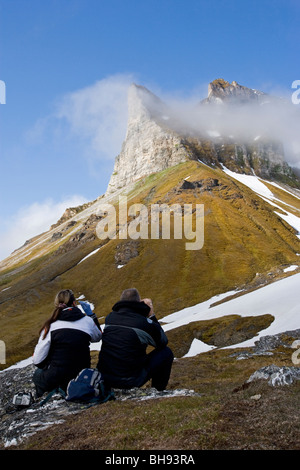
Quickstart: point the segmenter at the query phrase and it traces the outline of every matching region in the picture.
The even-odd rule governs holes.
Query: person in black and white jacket
[[[123,291],[120,300],[114,305],[111,313],[106,317],[103,333],[101,349],[99,355],[97,367],[102,374],[107,384],[114,388],[126,389],[143,386],[150,378],[153,387],[160,391],[164,390],[168,383],[174,358],[172,350],[167,346],[168,339],[154,313],[151,299],[141,299],[138,291],[134,287]],[[151,352],[147,353],[148,345],[154,348]]]
[[[84,313],[77,307],[74,294],[71,290],[62,290],[56,295],[54,304],[55,308],[51,317],[45,322],[40,331],[40,336],[33,355],[33,362],[37,367],[32,379],[35,385],[37,397],[56,388],[60,388],[65,391],[70,380],[76,377],[82,369],[90,367],[90,343],[100,341],[102,337],[102,332],[96,316],[87,303],[81,302]]]

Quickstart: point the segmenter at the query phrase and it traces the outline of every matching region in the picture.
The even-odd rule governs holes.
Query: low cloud
[[[120,151],[122,143],[125,137],[126,133],[128,110],[127,100],[128,88],[134,79],[132,75],[114,75],[98,81],[92,85],[64,96],[57,106],[56,118],[65,122],[73,135],[87,141],[88,145],[89,154],[93,153],[94,158],[101,158],[105,160],[114,159]]]
[[[43,202],[36,202],[28,206],[22,208],[15,214],[6,219],[1,221],[0,240],[0,260],[4,259],[12,253],[16,249],[22,246],[27,240],[48,230],[52,224],[56,223],[62,215],[66,208],[78,206],[88,201],[82,196],[78,195],[73,195],[60,202],[56,202],[50,199]]]
[[[38,119],[32,127],[28,129],[24,136],[24,148],[34,149],[33,155],[43,154],[45,148],[53,155],[63,155],[64,151],[74,152],[86,159],[91,171],[95,168],[93,161],[99,162],[107,173],[107,165],[113,165],[114,159],[119,152],[126,134],[128,107],[128,88],[134,80],[133,74],[120,74],[107,77],[89,86],[70,93],[58,98],[53,106],[54,111]],[[51,199],[41,202],[35,202],[28,206],[22,208],[16,213],[5,219],[0,220],[0,260],[4,259],[14,250],[23,245],[26,240],[45,231],[58,220],[66,208],[79,205],[87,201],[85,197],[74,195],[60,202],[56,202]]]
[[[266,141],[270,140],[279,141],[283,144],[286,161],[292,166],[300,168],[300,105],[293,104],[291,98],[291,96],[279,97],[268,95],[263,95],[259,103],[253,103],[229,105],[225,103],[207,104],[201,104],[195,97],[188,99],[180,99],[167,96],[164,102],[168,105],[169,117],[168,124],[178,132],[196,136],[217,137],[229,137],[238,142],[250,142],[254,140]],[[164,114],[168,111],[165,107]]]
[[[280,140],[284,146],[287,162],[300,168],[300,105],[292,104],[292,89],[289,97],[286,93],[282,98],[274,93],[265,94],[261,105],[245,104],[239,106],[229,107],[223,104],[204,106],[198,106],[207,93],[207,84],[200,84],[188,95],[184,95],[179,91],[171,92],[159,90],[155,85],[149,87],[161,100],[165,104],[164,113],[168,111],[170,118],[169,123],[171,127],[178,131],[204,135],[208,131],[207,137],[219,134],[223,136],[232,136],[237,140],[261,138]],[[50,128],[55,142],[62,138],[78,139],[83,143],[84,155],[90,160],[95,160],[104,162],[113,162],[114,158],[119,154],[126,135],[128,112],[128,91],[132,82],[138,82],[132,74],[120,74],[107,77],[85,88],[73,92],[66,95],[57,102],[56,111],[53,115],[40,120],[27,136],[41,142]]]

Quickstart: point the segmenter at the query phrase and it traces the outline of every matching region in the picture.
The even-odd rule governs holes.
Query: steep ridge
[[[165,129],[160,125],[159,120],[168,119],[167,112],[167,106],[158,98],[145,88],[132,83],[129,90],[128,97],[128,122],[126,138],[123,144],[121,152],[115,161],[115,166],[108,185],[107,192],[108,194],[133,182],[142,177],[165,169],[187,160],[187,153],[186,149],[182,143],[180,136],[170,129]]]
[[[86,206],[66,211],[62,218],[46,232],[33,238],[0,263],[0,315],[1,337],[7,348],[7,366],[30,355],[36,342],[38,329],[51,310],[55,293],[62,288],[72,288],[76,296],[85,295],[95,306],[97,316],[103,320],[124,288],[135,286],[145,295],[153,298],[158,318],[228,291],[250,290],[289,275],[287,268],[293,264],[299,270],[299,241],[300,193],[296,186],[300,183],[280,155],[279,178],[274,186],[275,177],[264,179],[258,178],[259,173],[271,175],[265,169],[275,168],[277,160],[270,150],[265,167],[258,158],[256,167],[249,163],[251,159],[240,161],[234,143],[231,154],[225,143],[217,143],[219,137],[204,140],[194,137],[191,130],[184,137],[174,130],[178,125],[178,115],[169,114],[165,104],[143,87],[132,85],[129,94],[129,118],[127,135],[113,172],[106,194]],[[158,240],[151,237],[151,207],[155,204],[177,205],[191,204],[194,211],[197,203],[204,206],[204,245],[198,250],[186,250],[187,240],[184,236],[178,239],[172,237],[175,216],[170,214],[171,236],[165,240],[160,229]],[[136,237],[119,238],[119,196],[127,196],[127,205],[141,204],[146,208],[148,220],[148,238],[140,238],[136,230]],[[103,203],[115,208],[117,217],[116,239],[99,239],[98,225],[104,218]],[[266,189],[263,193],[239,178],[245,174]],[[134,221],[138,227],[137,214],[126,213],[128,227]]]

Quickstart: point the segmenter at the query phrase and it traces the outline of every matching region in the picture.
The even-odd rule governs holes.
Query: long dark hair
[[[71,290],[67,289],[68,290],[62,290],[56,295],[54,303],[55,308],[51,316],[44,324],[40,330],[39,334],[41,334],[44,329],[44,334],[43,339],[46,337],[49,331],[50,327],[51,324],[57,320],[60,313],[64,308],[72,306],[75,300],[75,296]]]

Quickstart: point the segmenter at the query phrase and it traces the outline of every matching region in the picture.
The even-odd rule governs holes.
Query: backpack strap
[[[93,400],[89,403],[87,405],[83,405],[84,408],[88,408],[93,406],[105,403],[108,401],[112,400],[116,400],[116,398],[114,392],[111,390],[104,399],[100,401],[97,399]]]
[[[41,401],[39,405],[42,406],[48,402],[55,393],[59,393],[64,399],[66,397],[66,393],[60,388],[56,388],[54,389],[48,393],[48,395]]]

